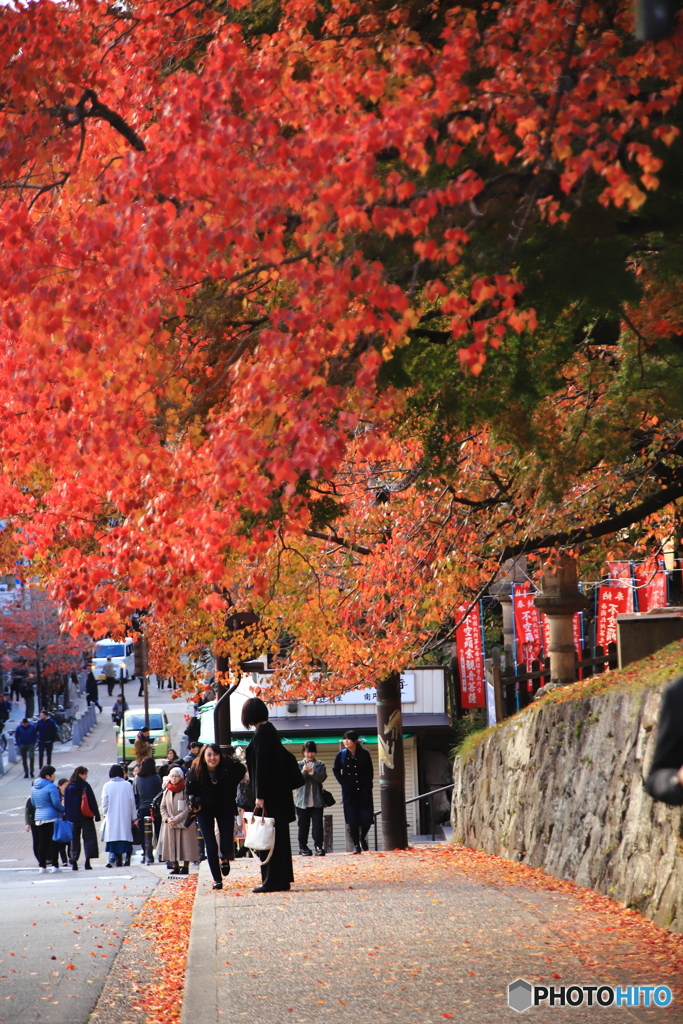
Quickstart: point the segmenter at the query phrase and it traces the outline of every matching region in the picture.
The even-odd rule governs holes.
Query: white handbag
[[[265,864],[271,859],[275,843],[275,819],[263,816],[257,816],[252,812],[250,816],[245,815],[244,819],[246,823],[246,834],[244,842],[245,846],[255,851],[268,851],[268,856],[260,863]]]

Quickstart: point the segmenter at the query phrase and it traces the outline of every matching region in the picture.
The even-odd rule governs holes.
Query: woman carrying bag
[[[34,821],[37,833],[37,852],[40,872],[45,873],[48,859],[52,864],[52,872],[60,872],[57,844],[60,840],[58,831],[55,837],[55,831],[63,821],[63,806],[59,791],[54,781],[56,770],[53,766],[47,765],[40,769],[40,776],[33,785],[30,798],[35,809]]]
[[[145,817],[151,817],[151,806],[155,798],[162,790],[162,780],[157,773],[154,758],[149,757],[144,759],[134,780],[133,785],[137,809],[137,828],[143,851],[144,862],[148,865],[153,864],[152,836],[145,831]]]
[[[222,889],[222,876],[227,876],[230,869],[229,860],[232,854],[234,823],[236,808],[235,798],[238,785],[245,774],[245,767],[235,758],[222,756],[220,748],[217,744],[208,744],[202,747],[198,756],[193,762],[187,776],[187,790],[191,805],[197,811],[197,819],[205,845],[208,863],[214,880],[213,889]],[[217,825],[220,838],[220,855],[215,833]]]
[[[287,763],[287,753],[284,749],[275,727],[268,720],[269,714],[266,704],[258,698],[251,698],[244,703],[242,711],[242,722],[245,728],[255,728],[255,736],[246,751],[246,759],[255,797],[255,814],[259,811],[266,817],[275,819],[275,842],[267,862],[261,865],[262,885],[253,889],[255,893],[288,891],[294,881],[289,826],[296,818],[291,784],[291,777]]]
[[[95,823],[100,821],[100,814],[94,792],[87,781],[88,769],[84,766],[78,766],[72,774],[64,792],[65,813],[66,819],[72,823],[73,834],[69,854],[72,870],[77,871],[82,845],[85,859],[84,868],[88,870],[93,869],[89,860],[99,858],[99,851]]]
[[[102,792],[102,807],[105,817],[102,833],[102,838],[105,843],[105,849],[109,856],[107,868],[129,866],[133,845],[133,823],[137,816],[133,786],[124,778],[124,769],[118,764],[113,764],[109,771],[109,781],[104,786]]]
[[[158,853],[161,861],[171,861],[173,875],[189,875],[189,861],[199,861],[199,852],[194,818],[188,827],[184,827],[191,812],[188,800],[185,776],[181,768],[173,767],[164,781],[164,792],[161,799],[160,807],[162,822],[159,836]]]

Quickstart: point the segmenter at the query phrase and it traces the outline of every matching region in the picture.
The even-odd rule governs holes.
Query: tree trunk
[[[380,682],[377,688],[377,720],[383,850],[406,849],[408,844],[405,797],[405,771],[401,701],[400,676],[396,671]]]

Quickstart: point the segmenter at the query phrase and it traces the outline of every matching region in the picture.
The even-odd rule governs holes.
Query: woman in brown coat
[[[164,782],[164,794],[161,800],[160,808],[162,821],[157,849],[160,860],[173,862],[172,874],[189,875],[189,861],[199,861],[199,850],[194,822],[187,828],[182,827],[190,812],[185,791],[185,778],[181,769],[176,767],[171,769]],[[182,860],[183,867],[178,866]]]

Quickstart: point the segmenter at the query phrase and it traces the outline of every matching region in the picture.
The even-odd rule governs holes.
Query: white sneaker
[[[39,873],[44,874],[42,873],[46,873],[47,869],[44,867],[39,867],[38,872]]]
[[[51,869],[51,872],[54,873],[61,873],[61,868],[53,866]]]

